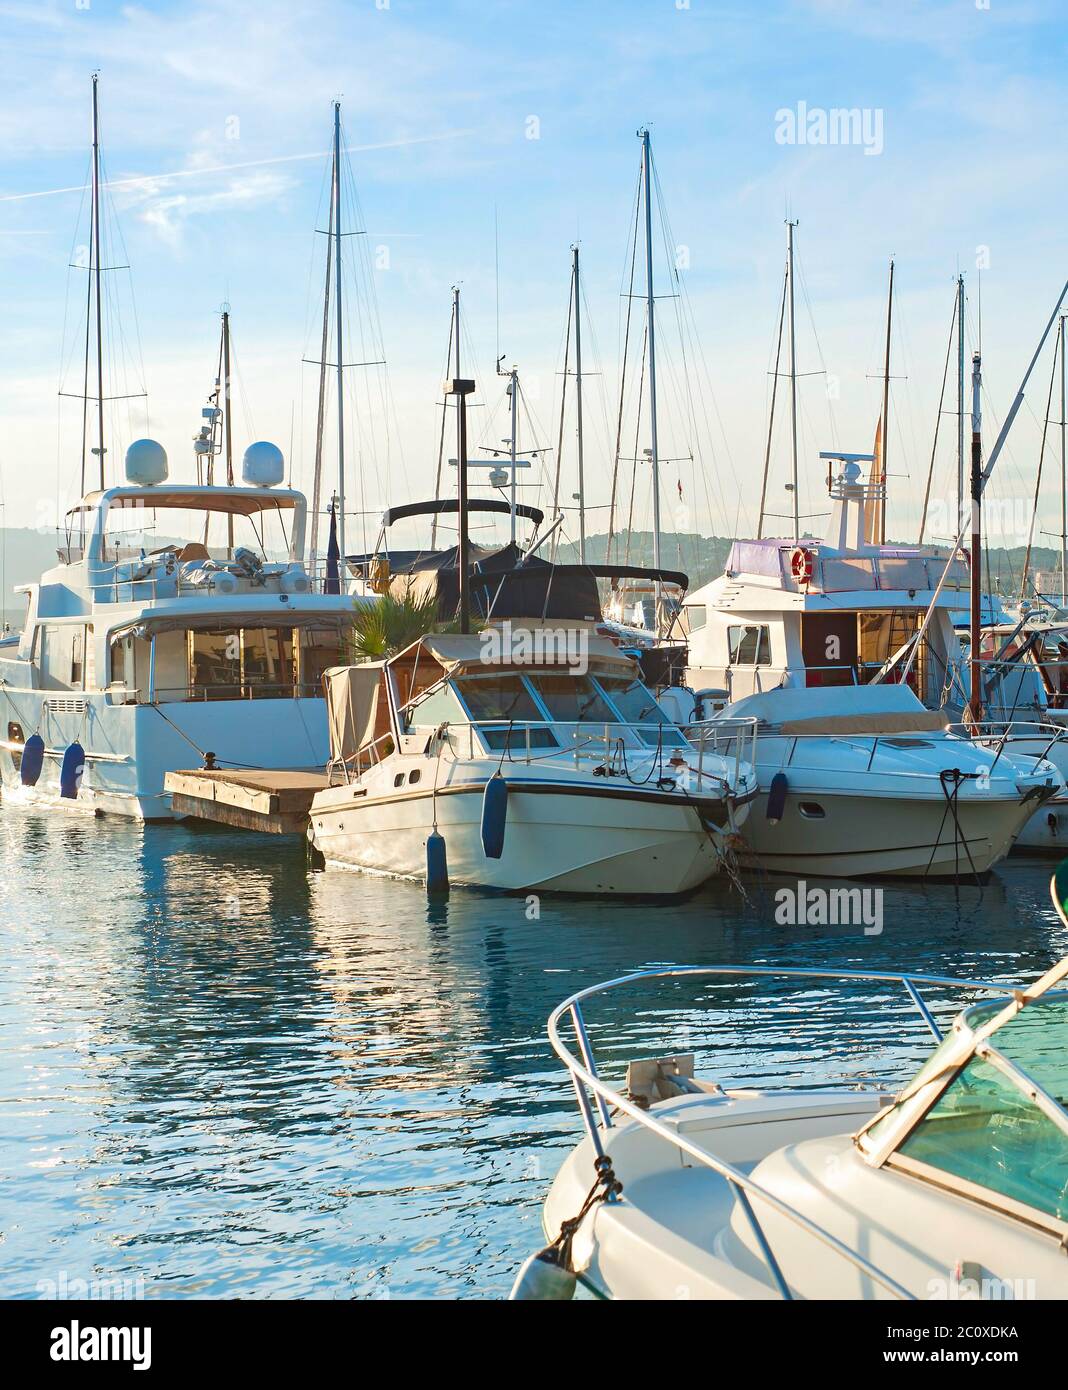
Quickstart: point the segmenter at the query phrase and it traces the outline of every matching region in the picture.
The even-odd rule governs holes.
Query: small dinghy
[[[1054,988],[1068,976],[1067,957],[1026,988],[933,976],[763,967],[686,967],[638,972],[580,992],[560,1004],[549,1019],[549,1039],[571,1074],[587,1134],[565,1161],[544,1204],[544,1227],[552,1244],[524,1264],[512,1293],[514,1299],[570,1298],[578,1281],[599,1296],[617,1298],[790,1299],[1067,1298],[1068,1285],[1068,992]],[[936,1051],[897,1095],[876,1090],[767,1091],[727,1088],[695,1077],[692,1055],[630,1063],[625,1090],[599,1077],[582,1014],[588,1000],[634,982],[663,977],[735,977],[744,975],[888,982],[904,987],[937,1041]],[[943,1037],[920,991],[958,989],[976,993]],[[1068,892],[1067,860],[1053,881],[1054,900],[1062,917]],[[568,1019],[578,1049],[574,1053],[560,1035]]]

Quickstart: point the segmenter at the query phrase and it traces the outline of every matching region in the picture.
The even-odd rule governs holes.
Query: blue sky
[[[636,128],[647,123],[703,356],[687,360],[705,429],[672,415],[673,385],[667,387],[661,452],[698,457],[664,472],[670,522],[706,532],[752,528],[759,485],[788,213],[799,220],[799,369],[830,373],[803,381],[803,511],[822,511],[820,448],[869,449],[878,413],[887,260],[896,256],[898,289],[891,455],[891,533],[913,535],[928,462],[957,267],[969,275],[969,348],[978,329],[977,257],[982,259],[982,331],[992,435],[1066,275],[1063,145],[1065,26],[1057,3],[957,0],[727,4],[710,1],[363,0],[295,5],[274,0],[144,5],[0,2],[6,81],[0,101],[0,401],[6,425],[0,449],[6,524],[37,524],[71,501],[77,481],[76,405],[56,412],[63,353],[71,363],[84,280],[67,266],[78,240],[79,192],[87,173],[90,72],[99,69],[103,139],[112,199],[130,262],[152,431],[169,448],[172,477],[191,478],[191,441],[214,370],[219,305],[230,303],[240,372],[237,445],[269,437],[293,453],[295,482],[309,478],[315,373],[299,361],[314,354],[323,239],[317,236],[333,98],[340,95],[392,393],[391,408],[364,382],[351,385],[361,477],[348,485],[367,510],[428,493],[432,485],[451,285],[460,283],[482,402],[475,437],[499,439],[505,423],[493,367],[497,336],[493,226],[498,225],[500,349],[520,365],[542,443],[554,443],[571,243],[580,240],[590,315],[586,365],[591,371],[587,469],[590,506],[606,503],[618,373],[621,290],[639,154]],[[777,143],[777,112],[858,107],[881,121],[881,149]],[[1042,363],[997,486],[1010,498],[1030,494],[1050,366]],[[663,304],[665,369],[682,381],[682,356],[672,350],[673,305]],[[772,498],[784,497],[785,436],[775,439]],[[935,489],[945,494],[953,464],[941,448]],[[144,429],[123,407],[118,445]],[[641,479],[636,520],[647,523],[647,478]],[[573,488],[569,419],[563,473]]]

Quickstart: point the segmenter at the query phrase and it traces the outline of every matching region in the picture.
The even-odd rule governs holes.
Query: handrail
[[[628,732],[638,734],[638,744],[627,749],[627,754],[642,760],[647,754],[654,760],[674,752],[697,754],[696,778],[698,792],[705,778],[727,786],[740,780],[742,761],[752,764],[753,756],[743,758],[740,747],[733,751],[734,779],[703,768],[704,746],[670,721],[631,722],[620,720],[516,720],[475,718],[470,720],[444,721],[427,734],[428,741],[442,738],[451,730],[468,732],[467,760],[491,758],[503,752],[507,758],[514,750],[528,764],[546,757],[574,754],[576,764],[584,748],[590,750],[584,755],[590,759],[609,757],[617,745],[621,735]],[[391,730],[369,741],[347,757],[331,758],[328,768],[343,767],[347,775],[353,770],[359,775],[365,754],[371,763],[378,761],[377,747],[387,742],[396,745],[396,738]],[[531,731],[572,730],[573,742],[535,750],[530,740]],[[510,736],[504,749],[475,750],[474,731],[504,729]],[[665,730],[679,736],[680,743],[646,743],[640,737],[642,731],[658,734]],[[737,721],[749,735],[748,746],[754,756],[758,721],[750,716]],[[450,743],[454,761],[462,760]],[[742,737],[736,735],[735,739],[740,746]],[[401,737],[414,737],[411,732]]]
[[[915,1296],[863,1256],[737,1168],[671,1128],[599,1078],[581,1010],[582,1001],[637,981],[697,975],[774,976],[886,982],[903,984],[926,1025],[941,1040],[936,1024],[917,991],[918,984],[1008,994],[1017,987],[1005,982],[977,981],[923,974],[765,966],[722,966],[681,966],[637,971],[578,990],[553,1009],[546,1026],[551,1047],[571,1075],[586,1131],[597,1154],[603,1153],[603,1143],[583,1088],[590,1089],[601,1108],[603,1131],[613,1128],[610,1115],[605,1119],[604,1104],[609,1104],[728,1181],[736,1193],[773,1280],[784,1300],[792,1297],[748,1196],[755,1196],[898,1298],[912,1301]],[[581,1060],[568,1049],[558,1028],[565,1013],[571,1016],[584,1056]]]

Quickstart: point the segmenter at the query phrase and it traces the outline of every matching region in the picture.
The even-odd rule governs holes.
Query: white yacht
[[[586,1133],[558,1172],[544,1205],[543,1226],[550,1245],[524,1264],[512,1298],[569,1298],[580,1283],[597,1296],[625,1299],[1056,1299],[1068,1297],[1068,1068],[1068,995],[1052,988],[1068,974],[1068,958],[1029,987],[926,976],[761,967],[686,967],[638,972],[573,994],[551,1014],[548,1036],[573,1080]],[[695,1077],[692,1053],[630,1063],[625,1086],[599,1076],[583,1011],[608,991],[657,978],[696,979],[707,998],[713,980],[736,984],[741,976],[792,977],[822,985],[830,978],[903,985],[938,1043],[933,1055],[905,1088],[760,1090]],[[943,1038],[921,989],[943,994],[949,987],[995,996],[966,1006]]]
[[[866,512],[879,488],[862,483],[858,456],[846,455],[839,475],[829,486],[834,508],[827,538],[798,544],[778,539],[734,543],[724,576],[687,596],[683,609],[690,645],[684,688],[671,694],[675,716],[721,751],[729,751],[733,719],[759,720],[756,759],[761,796],[742,832],[754,857],[769,870],[842,876],[983,874],[1002,858],[1049,798],[1063,794],[1064,781],[1049,758],[1061,732],[1042,717],[970,730],[952,722],[959,711],[962,657],[951,616],[970,580],[964,561],[933,549],[875,545],[865,541]]]
[[[755,775],[745,757],[744,730],[729,757],[696,749],[660,709],[632,661],[591,625],[569,629],[575,651],[544,644],[535,665],[519,648],[520,633],[556,632],[504,623],[472,636],[445,634],[424,637],[391,659],[328,673],[333,785],[314,795],[309,836],[327,863],[427,881],[429,886],[466,885],[501,889],[673,895],[695,887],[720,870],[757,789]]]
[[[273,444],[254,444],[245,452],[245,485],[209,486],[166,482],[166,453],[147,439],[130,446],[127,456],[128,483],[89,494],[67,518],[67,533],[56,566],[22,589],[28,606],[19,644],[0,647],[0,763],[5,803],[77,805],[146,820],[171,818],[164,774],[204,762],[258,768],[322,768],[330,753],[321,674],[345,660],[355,604],[370,601],[318,590],[340,586],[313,579],[302,564],[307,508],[303,494],[281,486],[282,456]],[[205,545],[211,524],[226,531],[217,544]],[[272,524],[286,558],[272,560]],[[169,538],[181,527],[188,540]]]

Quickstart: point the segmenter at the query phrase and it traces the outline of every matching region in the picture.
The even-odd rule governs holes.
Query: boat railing
[[[500,757],[502,764],[521,762],[528,766],[548,759],[573,758],[576,769],[585,761],[606,766],[618,764],[623,776],[628,772],[628,760],[644,759],[646,755],[661,763],[661,779],[700,795],[712,784],[724,795],[738,788],[743,774],[743,764],[752,765],[756,752],[757,719],[740,719],[728,753],[708,748],[706,741],[689,739],[681,729],[669,722],[491,720],[445,721],[433,730],[417,730],[403,735],[407,740],[425,732],[427,753],[435,740],[441,753],[448,746],[454,758],[463,757],[470,761]],[[342,771],[350,781],[396,750],[396,740],[390,731],[362,745],[352,756],[332,759],[329,772]],[[715,752],[722,763],[733,764],[733,771],[705,766],[708,752]],[[643,769],[634,779],[654,787],[651,769]],[[498,747],[485,735],[501,730],[505,736]],[[538,741],[546,732],[552,737],[552,744]],[[696,767],[685,757],[697,753]],[[634,736],[628,745],[626,735]]]
[[[581,1004],[592,998],[637,982],[684,977],[783,977],[810,980],[829,979],[902,985],[936,1042],[942,1042],[942,1032],[919,990],[921,986],[1010,994],[1016,987],[1011,984],[918,974],[762,966],[723,965],[719,966],[680,966],[638,971],[576,991],[552,1011],[546,1028],[552,1048],[570,1074],[586,1134],[598,1159],[606,1157],[605,1137],[614,1127],[613,1110],[630,1118],[696,1162],[719,1174],[730,1186],[781,1299],[794,1298],[754,1206],[754,1198],[808,1234],[897,1298],[911,1300],[914,1295],[864,1256],[739,1169],[657,1117],[599,1075]],[[568,1047],[560,1032],[564,1017],[569,1018],[579,1056]],[[625,1195],[608,1201],[626,1201]]]

